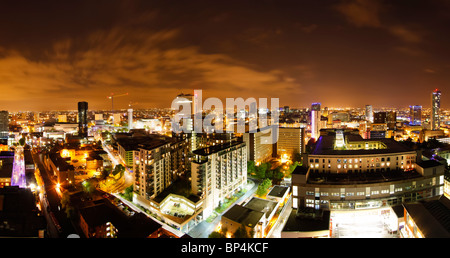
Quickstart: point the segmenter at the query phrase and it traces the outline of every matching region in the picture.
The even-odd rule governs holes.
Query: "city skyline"
[[[0,26],[0,87],[2,91],[0,110],[21,111],[75,110],[77,101],[88,101],[91,110],[108,110],[111,103],[107,95],[130,93],[114,102],[117,109],[126,109],[130,104],[136,109],[169,107],[172,100],[180,93],[190,93],[195,89],[203,89],[205,97],[280,98],[280,106],[307,107],[318,101],[325,107],[364,107],[368,104],[375,108],[385,106],[397,108],[419,105],[425,109],[431,107],[430,94],[436,88],[442,91],[441,108],[449,108],[448,44],[450,40],[447,31],[450,21],[450,3],[443,1],[376,1],[355,0],[310,2],[302,1],[238,1],[216,2],[212,5],[205,1],[172,4],[149,1],[103,2],[82,1],[72,2],[45,1],[40,3],[28,1],[26,7],[14,2],[1,3],[0,14],[3,21]]]

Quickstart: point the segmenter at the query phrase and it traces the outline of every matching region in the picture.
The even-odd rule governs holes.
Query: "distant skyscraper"
[[[321,112],[321,104],[319,103],[313,103],[311,107],[311,138],[313,138],[317,141],[320,136],[320,132]]]
[[[129,130],[133,129],[133,110],[134,109],[130,108],[128,110],[128,128]]]
[[[441,91],[440,91],[437,89],[436,89],[432,92],[431,99],[431,129],[434,130],[438,130],[440,127],[440,120],[439,116],[440,112],[440,107]]]
[[[193,99],[194,95],[190,94],[184,94],[182,93],[178,95],[174,101],[176,101],[176,105],[175,106],[183,105],[185,103],[189,103],[191,109],[190,112],[182,112],[187,115],[194,114]],[[181,111],[186,111],[184,110],[183,110]]]
[[[372,122],[372,123],[374,122],[373,111],[372,105],[366,105],[365,108],[365,112],[366,120]]]
[[[0,111],[0,139],[7,139],[9,135],[9,115],[8,111],[2,110],[4,111]]]
[[[410,125],[421,125],[422,111],[422,106],[414,105],[415,106],[410,106]]]
[[[87,136],[88,130],[87,121],[88,103],[86,102],[78,102],[78,117],[79,131],[79,135],[85,137]]]

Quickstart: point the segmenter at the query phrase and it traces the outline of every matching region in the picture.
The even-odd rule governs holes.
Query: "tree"
[[[225,238],[227,237],[223,234],[219,232],[215,231],[214,231],[210,233],[208,237],[209,238]]]
[[[263,196],[267,193],[268,189],[272,184],[272,180],[271,180],[267,178],[265,179],[264,179],[262,183],[258,186],[256,193],[259,196]]]
[[[67,190],[62,193],[61,201],[60,202],[63,209],[65,209],[66,216],[70,219],[75,218],[75,209],[71,204],[70,199],[70,195],[68,191]]]
[[[277,182],[281,181],[283,179],[284,175],[283,171],[282,173],[280,169],[281,168],[278,168],[274,170],[273,175],[273,180],[275,180]]]
[[[247,162],[247,171],[248,175],[251,175],[256,174],[256,169],[257,169],[254,161],[250,160],[248,161]]]
[[[130,186],[126,188],[124,193],[123,196],[125,199],[131,202],[133,199],[133,185]]]
[[[241,225],[235,232],[233,236],[235,237],[233,238],[251,238],[251,237],[249,233],[243,225]]]
[[[299,152],[295,152],[293,155],[293,160],[291,160],[295,163],[296,162],[301,162],[302,158],[301,154]]]
[[[125,167],[121,164],[117,164],[114,168],[112,172],[112,175],[115,176],[119,173],[120,173],[119,179],[121,177],[122,177],[125,170]]]
[[[289,165],[289,167],[286,174],[286,177],[290,177],[292,173],[299,164],[296,160],[293,164]]]
[[[270,163],[261,163],[256,169],[256,177],[260,179],[265,179],[266,177],[266,173],[268,169],[269,167],[270,169]]]
[[[64,209],[68,206],[70,205],[70,196],[68,191],[66,190],[64,191],[63,192],[61,198],[61,202],[60,200],[63,209]]]
[[[83,189],[83,191],[88,194],[92,194],[94,192],[95,188],[95,187],[91,181],[85,181],[82,183]]]

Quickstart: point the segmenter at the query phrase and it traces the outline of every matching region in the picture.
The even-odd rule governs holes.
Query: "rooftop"
[[[224,217],[241,224],[252,228],[259,222],[264,215],[264,213],[259,211],[255,211],[249,208],[239,205],[234,205],[222,216]]]
[[[259,198],[253,197],[249,202],[244,205],[244,207],[252,210],[264,213],[266,216],[267,219],[269,216],[275,208],[277,204],[276,202]]]
[[[315,145],[314,149],[311,153],[311,155],[362,155],[379,154],[396,153],[413,151],[414,150],[390,138],[372,139],[364,139],[358,134],[351,132],[342,132],[343,138],[341,142],[343,146],[339,148],[335,147],[336,139],[340,136],[337,129],[335,132],[329,132],[325,135],[321,135]],[[365,146],[370,144],[375,145],[378,147],[369,148]]]
[[[86,222],[91,227],[95,227],[111,222],[118,230],[118,238],[125,238],[132,237],[134,238],[147,237],[162,227],[160,224],[147,217],[147,216],[141,213],[137,213],[130,217],[127,216],[117,208],[105,200],[101,200],[94,205],[80,209],[80,213]]]
[[[203,156],[207,156],[221,151],[227,149],[227,148],[236,147],[244,143],[240,141],[235,141],[233,142],[232,142],[216,145],[200,149],[193,151],[193,153],[199,155]]]
[[[170,137],[162,135],[156,134],[150,134],[152,135],[140,136],[129,136],[117,138],[117,143],[125,149],[125,151],[129,151],[136,150],[141,149],[139,148],[150,150],[162,146],[166,144],[175,142],[176,140]]]
[[[0,236],[17,237],[38,237],[38,230],[44,230],[46,226],[45,218],[38,215],[37,209],[34,196],[29,189],[16,187],[7,187],[3,188],[0,188]]]
[[[421,161],[417,163],[417,165],[423,168],[429,168],[439,166],[443,166],[443,164],[435,160],[428,160],[424,161]]]
[[[283,186],[275,185],[268,194],[268,196],[272,196],[280,198],[284,196],[284,195],[289,189],[289,187],[285,186]]]
[[[434,200],[418,202],[414,203],[408,203],[402,204],[412,218],[423,234],[427,238],[446,238],[450,237],[450,200],[444,196],[441,196],[438,200]]]
[[[365,172],[358,172],[336,173],[322,173],[320,172],[310,173],[308,179],[308,183],[313,184],[336,184],[338,185],[349,184],[380,183],[385,182],[403,180],[421,177],[421,174],[420,174],[414,170],[406,171],[400,170],[383,171]]]
[[[74,166],[69,164],[66,160],[69,160],[70,162],[70,158],[62,158],[59,152],[53,152],[49,154],[49,157],[52,161],[55,166],[61,171],[67,171],[76,169],[74,167]]]
[[[306,232],[329,230],[330,222],[330,210],[316,210],[309,208],[298,210],[294,209],[293,208],[283,229],[283,231]]]

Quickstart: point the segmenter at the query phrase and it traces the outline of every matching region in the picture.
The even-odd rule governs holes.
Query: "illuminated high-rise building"
[[[421,125],[422,111],[422,106],[414,105],[415,106],[410,106],[410,125]]]
[[[374,117],[372,105],[366,105],[365,108],[365,112],[366,120],[372,122],[373,124],[374,120]]]
[[[87,117],[88,107],[88,103],[86,102],[78,102],[78,113],[79,135],[83,137],[86,137],[88,133],[88,124]]]
[[[133,129],[133,110],[134,109],[130,108],[128,110],[128,129],[131,130]]]
[[[431,99],[431,129],[434,130],[438,130],[440,127],[440,117],[439,119],[440,111],[440,107],[441,91],[440,91],[437,89],[436,89],[432,92]]]
[[[319,103],[313,103],[311,107],[311,138],[313,138],[317,141],[320,136],[320,132],[321,114],[321,104]]]

